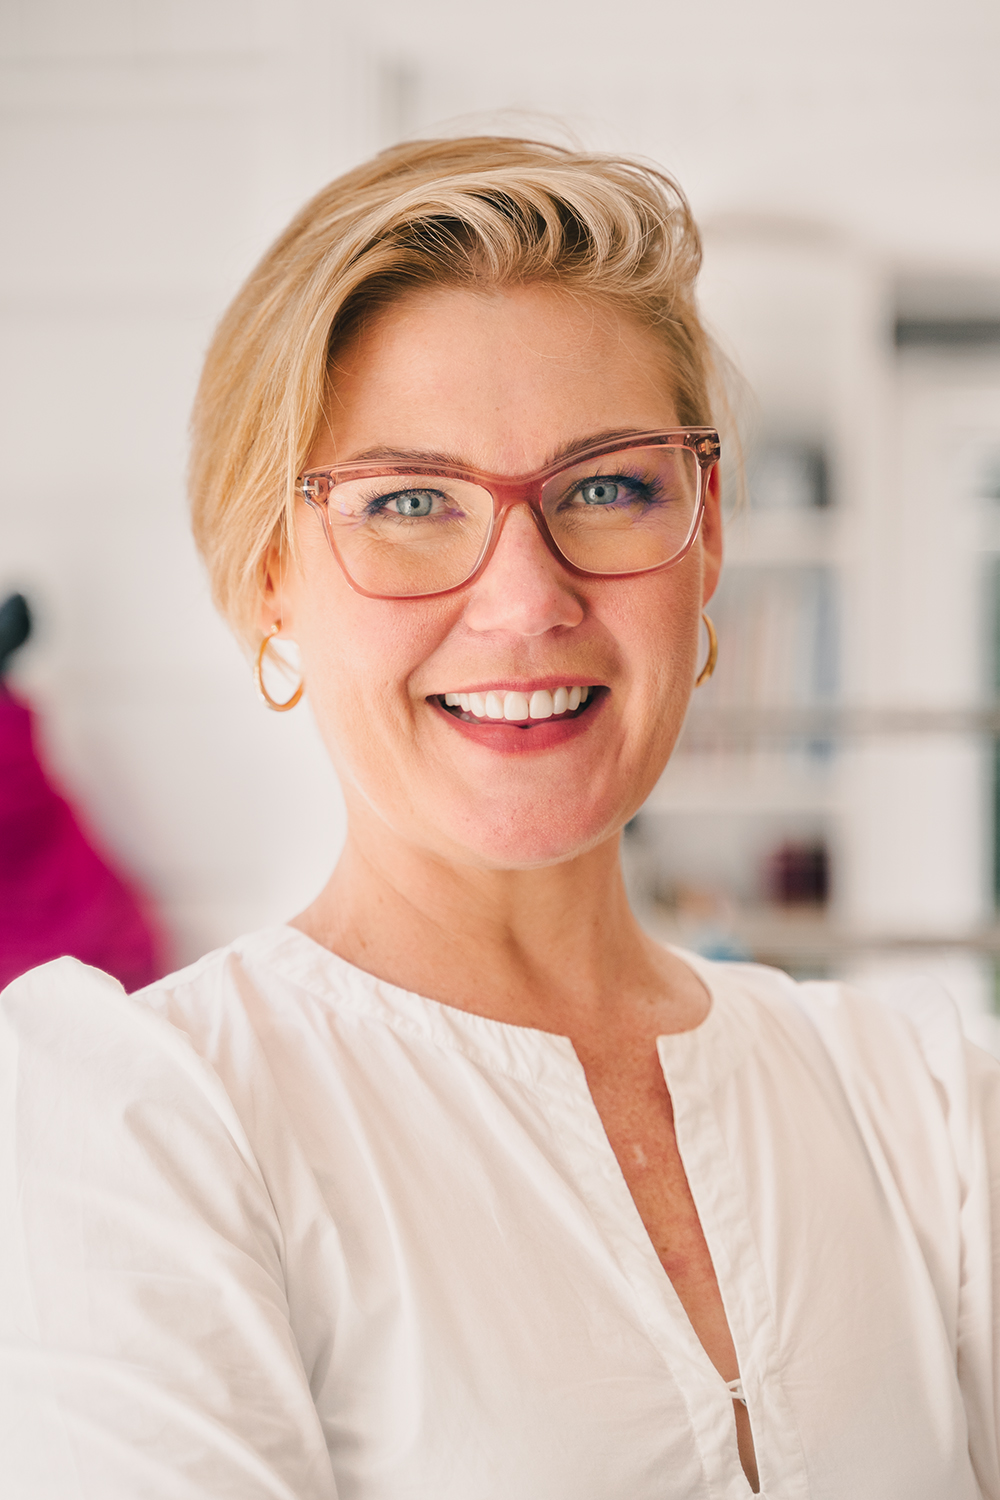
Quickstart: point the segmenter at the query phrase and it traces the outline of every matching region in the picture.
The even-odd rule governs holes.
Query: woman
[[[252,935],[128,1000],[114,983],[67,960],[35,971],[6,991],[3,1051],[9,1131],[4,1276],[6,1472],[19,1496],[642,1500],[745,1495],[960,1500],[999,1495],[997,1341],[1000,1067],[963,1043],[947,1003],[916,994],[906,1014],[753,966],[720,966],[654,945],[628,911],[618,860],[619,833],[663,772],[701,668],[698,624],[720,573],[721,541],[709,350],[693,304],[699,245],[685,202],[669,179],[638,165],[513,140],[473,139],[398,147],[322,191],[267,255],[225,317],[209,354],[195,413],[192,482],[196,532],[222,609],[256,651],[261,690],[280,704],[267,662],[274,637],[297,642],[310,702],[345,791],[350,832],[330,884],[291,925]]]

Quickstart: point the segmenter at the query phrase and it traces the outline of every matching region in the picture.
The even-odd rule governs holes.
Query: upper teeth
[[[448,707],[458,707],[475,717],[496,720],[521,721],[529,719],[543,719],[575,710],[589,698],[590,686],[558,687],[553,691],[543,689],[532,692],[530,696],[522,692],[491,690],[484,693],[446,693],[443,698]]]

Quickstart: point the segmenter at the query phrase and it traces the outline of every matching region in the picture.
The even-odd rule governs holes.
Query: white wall
[[[158,899],[179,962],[251,925],[286,916],[310,897],[333,863],[340,836],[340,799],[306,709],[284,717],[270,715],[253,696],[249,670],[212,608],[188,532],[183,486],[186,423],[203,349],[225,302],[266,244],[309,191],[375,145],[359,81],[351,129],[331,123],[332,92],[318,87],[304,109],[300,64],[317,44],[323,57],[333,55],[332,16],[307,5],[62,3],[33,2],[4,14],[2,197],[7,227],[0,250],[0,336],[3,342],[0,589],[22,588],[38,608],[38,638],[23,654],[16,676],[39,708],[48,756],[104,841]]]
[[[648,154],[678,174],[702,219],[735,213],[808,219],[834,226],[902,263],[921,260],[976,265],[995,275],[1000,242],[996,205],[1000,155],[997,67],[1000,56],[1000,8],[986,0],[842,0],[836,5],[804,4],[797,0],[627,0],[610,8],[604,0],[511,0],[502,6],[472,6],[464,0],[377,0],[358,10],[357,27],[367,42],[408,69],[403,111],[405,127],[421,129],[451,114],[507,108],[555,112],[594,144]]]
[[[38,606],[39,632],[17,673],[43,714],[48,755],[105,840],[160,899],[180,961],[250,925],[291,914],[324,878],[340,838],[339,800],[305,708],[278,718],[255,703],[246,665],[213,613],[186,529],[183,489],[185,425],[201,355],[213,323],[242,276],[301,200],[330,176],[397,136],[465,114],[508,108],[559,113],[592,144],[647,154],[675,171],[715,233],[708,250],[749,221],[819,225],[869,268],[857,286],[886,288],[896,271],[990,272],[1000,261],[999,9],[976,0],[901,6],[894,0],[811,8],[789,0],[597,4],[597,0],[478,8],[453,0],[379,0],[359,10],[318,0],[9,0],[0,11],[0,188],[8,228],[0,245],[0,590],[22,587]],[[509,116],[510,129],[552,130],[529,116]]]

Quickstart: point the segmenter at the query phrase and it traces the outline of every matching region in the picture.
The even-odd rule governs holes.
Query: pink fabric
[[[112,871],[87,840],[67,802],[51,787],[34,749],[31,712],[0,684],[0,987],[30,968],[59,956],[71,955],[110,973],[132,991],[162,975],[153,927],[136,894]]]

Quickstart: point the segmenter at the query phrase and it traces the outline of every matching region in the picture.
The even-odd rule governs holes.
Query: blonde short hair
[[[248,645],[260,640],[265,559],[274,547],[283,556],[292,546],[295,481],[325,417],[332,352],[363,326],[363,321],[409,289],[429,285],[505,286],[548,283],[607,301],[635,316],[663,339],[681,423],[711,424],[712,353],[694,303],[694,284],[702,256],[699,236],[684,194],[668,175],[635,161],[512,138],[474,137],[400,144],[331,183],[310,200],[263,258],[227,310],[209,348],[193,411],[190,486],[194,531],[220,609]]]

